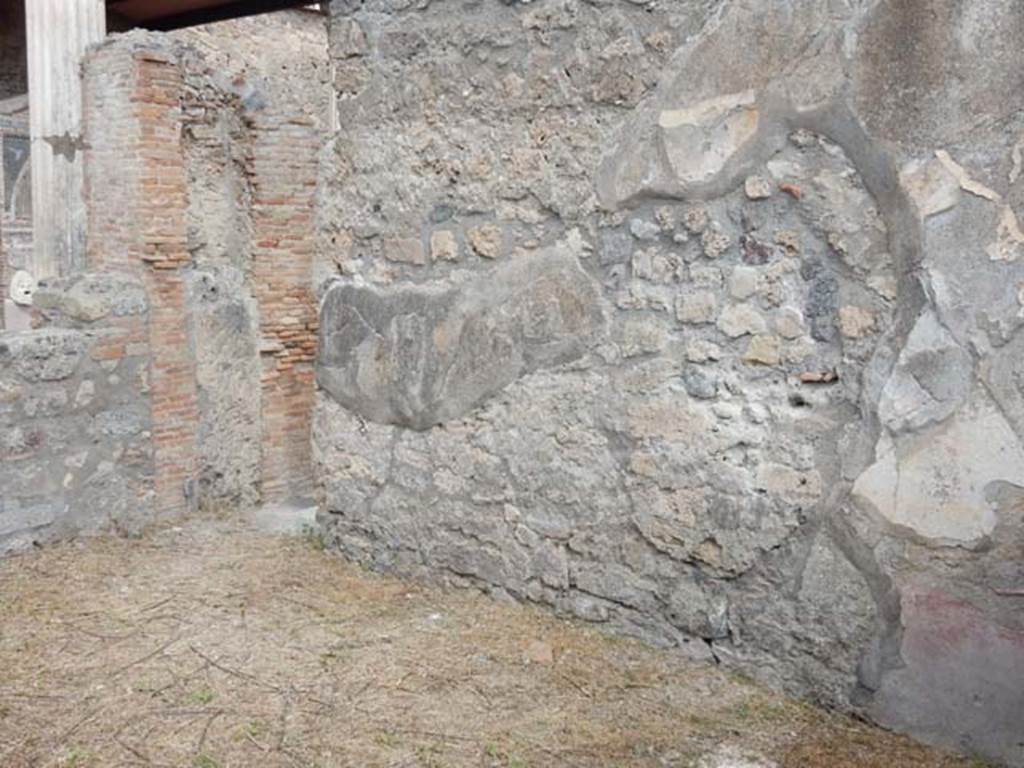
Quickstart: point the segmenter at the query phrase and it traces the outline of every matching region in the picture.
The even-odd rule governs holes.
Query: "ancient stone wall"
[[[188,246],[193,259],[191,319],[197,326],[195,337],[201,413],[200,452],[202,494],[223,503],[244,504],[310,494],[309,424],[312,407],[312,348],[315,343],[315,313],[310,292],[313,231],[312,205],[320,132],[326,128],[329,94],[325,22],[321,14],[301,10],[251,17],[177,31],[169,37],[187,47],[181,54],[185,77],[183,146],[188,177]]]
[[[50,539],[103,530],[134,533],[156,516],[154,484],[155,472],[149,390],[148,303],[140,282],[103,275],[84,274],[48,287],[37,295],[37,309],[48,324],[38,330],[0,332],[0,554]]]
[[[85,83],[86,187],[89,262],[94,269],[137,276],[146,287],[152,307],[148,330],[151,352],[150,375],[153,403],[153,436],[156,466],[156,503],[162,511],[183,511],[197,504],[197,453],[196,436],[199,420],[194,356],[186,306],[186,271],[189,265],[186,226],[186,182],[180,141],[182,76],[173,52],[148,44],[145,34],[129,35],[98,48],[87,62]]]
[[[166,305],[166,334],[154,359],[154,370],[166,364],[166,396],[156,398],[155,424],[167,426],[166,462],[169,494],[183,505],[236,506],[309,495],[311,489],[310,430],[316,321],[312,297],[313,205],[320,134],[327,120],[326,32],[322,15],[302,11],[222,23],[168,34],[136,32],[111,37],[86,63],[87,171],[90,261],[95,267],[136,273],[153,283],[154,315]],[[160,321],[152,323],[153,334],[162,333]]]
[[[82,67],[89,272],[42,284],[24,321],[36,329],[0,338],[0,551],[39,540],[111,528],[132,531],[152,519],[203,506],[241,506],[311,493],[310,439],[316,318],[312,297],[313,208],[319,137],[327,122],[326,33],[323,16],[303,11],[213,25],[167,35],[139,31],[113,36],[90,52]],[[23,124],[16,105],[0,114],[5,173],[0,192],[25,188],[24,161],[7,140]],[[0,288],[17,262],[19,241],[8,236],[25,212],[12,202],[4,207]]]
[[[1016,52],[1024,38],[1024,15],[1012,0],[628,2],[428,3],[335,0],[331,8],[330,46],[340,128],[323,155],[316,276],[321,304],[314,447],[324,529],[334,547],[374,567],[479,588],[533,602],[716,660],[767,682],[934,740],[1023,766],[1024,574],[1024,393],[1022,389],[1024,104]]]

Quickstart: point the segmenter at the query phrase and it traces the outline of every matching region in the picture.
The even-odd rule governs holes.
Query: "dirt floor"
[[[154,532],[140,540],[99,539],[42,550],[0,562],[0,766],[170,766],[190,768],[392,766],[435,768],[446,766],[689,766],[715,768],[877,766],[887,768],[976,765],[862,724],[787,700],[720,671],[521,606],[506,605],[466,592],[446,593],[366,573],[319,549],[315,537],[289,538],[259,532],[238,521],[204,518]]]

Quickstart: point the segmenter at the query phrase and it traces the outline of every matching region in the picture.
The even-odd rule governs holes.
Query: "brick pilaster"
[[[313,365],[316,349],[317,314],[311,287],[314,243],[314,209],[318,140],[313,123],[299,119],[277,120],[263,116],[255,122],[252,171],[254,258],[254,291],[260,307],[262,370],[263,428],[262,491],[264,501],[276,501],[292,496],[308,495],[312,488],[310,428],[314,394]]]
[[[182,270],[189,262],[186,221],[186,177],[180,130],[181,73],[175,59],[161,49],[127,45],[103,47],[90,59],[86,84],[86,202],[89,215],[88,255],[93,268],[139,274],[149,294],[150,391],[153,415],[153,445],[156,463],[154,482],[157,510],[168,514],[186,510],[195,504],[195,483],[198,472],[196,442],[199,415],[193,353],[187,333],[185,288]]]

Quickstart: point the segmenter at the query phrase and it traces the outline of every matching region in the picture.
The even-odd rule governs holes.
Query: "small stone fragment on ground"
[[[551,665],[555,660],[553,648],[549,643],[537,639],[529,641],[525,649],[523,655],[524,660],[528,663],[540,665]]]

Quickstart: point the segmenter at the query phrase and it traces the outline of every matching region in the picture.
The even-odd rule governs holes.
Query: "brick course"
[[[138,274],[146,288],[152,308],[149,320],[150,372],[153,423],[152,438],[156,461],[155,489],[157,511],[167,513],[181,512],[194,504],[197,471],[196,438],[199,417],[193,355],[184,320],[187,311],[183,270],[189,263],[185,217],[187,195],[180,132],[181,75],[175,59],[162,50],[109,44],[92,56],[86,80],[86,134],[89,138],[86,160],[86,198],[89,215],[88,255],[92,268]]]
[[[254,122],[255,136],[252,165],[254,289],[260,308],[263,414],[263,500],[276,501],[292,496],[308,495],[312,488],[310,428],[314,392],[313,363],[316,352],[317,312],[311,288],[315,232],[313,210],[316,185],[318,139],[313,121],[262,116]]]
[[[88,254],[92,268],[139,274],[150,294],[151,310],[149,333],[157,497],[161,509],[185,509],[199,471],[197,443],[200,421],[194,345],[189,336],[185,275],[194,267],[189,249],[187,214],[189,187],[182,137],[183,68],[176,49],[159,36],[133,32],[110,42],[93,53],[86,68],[86,197],[89,220]],[[251,145],[246,162],[251,190],[251,286],[258,305],[261,361],[261,495],[263,502],[310,495],[312,487],[310,428],[314,389],[313,364],[316,351],[317,315],[311,284],[314,246],[314,207],[319,139],[316,121],[291,114],[291,110],[266,108],[247,115]]]

